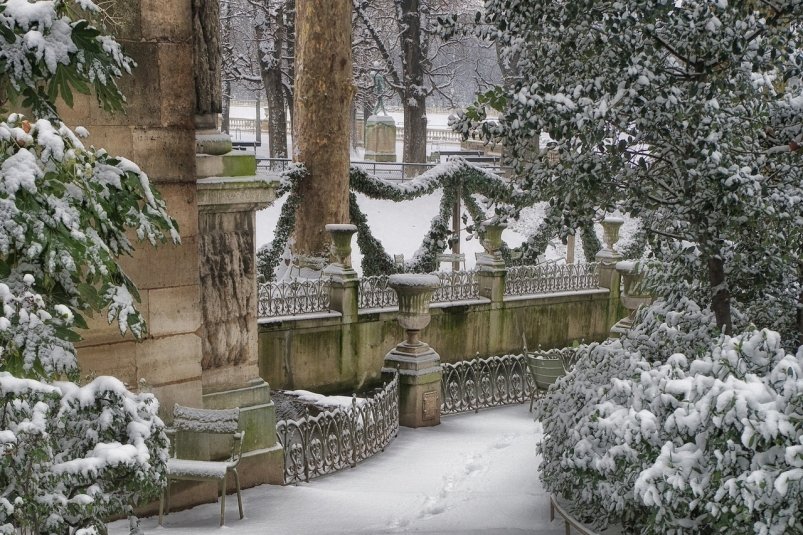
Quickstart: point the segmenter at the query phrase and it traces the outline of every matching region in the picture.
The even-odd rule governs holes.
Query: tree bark
[[[309,174],[299,184],[300,203],[296,213],[294,254],[298,256],[327,257],[329,240],[324,228],[325,223],[349,223],[348,185],[349,157],[349,112],[353,93],[351,45],[351,0],[298,0],[296,6],[296,41],[294,107],[294,145],[295,160],[304,164]]]
[[[404,115],[404,124],[403,161],[407,163],[422,163],[426,161],[426,141],[427,128],[426,105],[426,91],[424,87],[424,70],[423,65],[424,55],[421,44],[421,35],[420,0],[401,0],[400,4],[402,12],[401,33],[402,62],[404,83],[401,97]]]
[[[730,300],[730,293],[727,286],[724,268],[724,263],[720,255],[715,255],[708,258],[707,262],[709,274],[710,284],[713,292],[711,306],[712,310],[715,314],[716,322],[722,333],[729,335],[733,333]]]
[[[201,116],[221,113],[222,109],[221,86],[220,9],[219,0],[192,0],[194,65],[194,74],[196,101],[195,115]]]
[[[273,158],[287,158],[288,152],[287,136],[286,132],[287,120],[285,93],[282,81],[283,54],[286,34],[286,29],[282,21],[285,7],[281,3],[278,8],[267,14],[264,22],[256,25],[256,36],[259,43],[259,58],[261,75],[265,89],[268,112],[269,156]]]

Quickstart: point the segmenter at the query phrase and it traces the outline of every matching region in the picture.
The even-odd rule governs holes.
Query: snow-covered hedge
[[[105,533],[103,518],[110,514],[125,513],[144,496],[154,496],[164,483],[167,441],[161,421],[156,414],[158,404],[151,394],[133,394],[118,380],[111,377],[101,377],[82,387],[66,382],[47,383],[16,377],[0,371],[0,443],[3,449],[0,458],[0,533],[13,534],[18,532],[36,534]]]
[[[687,301],[679,311],[671,311],[661,302],[641,313],[642,323],[625,338],[587,346],[572,373],[561,379],[540,403],[536,411],[545,433],[538,450],[542,455],[542,479],[549,490],[572,501],[577,516],[598,526],[621,522],[628,532],[654,534],[715,532],[777,534],[803,532],[803,346],[794,355],[784,351],[779,334],[769,330],[747,330],[736,336],[716,336],[712,314],[700,311],[695,304]]]

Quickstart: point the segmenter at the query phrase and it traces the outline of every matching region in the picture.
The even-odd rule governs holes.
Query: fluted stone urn
[[[344,267],[351,267],[350,257],[352,249],[351,244],[353,235],[357,232],[357,227],[352,224],[329,224],[325,225],[326,231],[331,235],[332,241],[332,253],[336,260],[336,263]]]
[[[630,261],[620,261],[615,266],[616,271],[621,275],[622,281],[621,304],[629,311],[629,315],[619,321],[612,327],[611,332],[617,334],[622,335],[630,329],[635,319],[635,315],[638,309],[642,305],[647,305],[651,303],[652,297],[645,288],[643,282],[643,271],[641,270],[638,262]]]
[[[357,226],[350,224],[328,224],[324,227],[330,235],[332,240],[331,253],[335,260],[323,269],[323,274],[329,277],[330,281],[329,287],[330,309],[340,312],[343,316],[344,321],[349,321],[358,318],[358,290],[359,280],[358,275],[351,265],[350,257],[352,249],[351,244],[353,237],[357,230]]]
[[[605,244],[605,248],[609,251],[615,251],[614,245],[619,241],[619,233],[624,221],[621,217],[613,216],[608,216],[602,220],[603,232],[603,240]]]
[[[398,370],[400,399],[399,414],[400,425],[410,427],[437,426],[440,422],[441,393],[440,393],[442,372],[439,355],[427,344],[419,340],[420,333],[430,322],[429,304],[433,293],[440,285],[440,279],[435,275],[412,274],[399,274],[390,276],[388,285],[397,293],[399,304],[398,322],[406,332],[406,339],[385,355],[383,374],[389,377]]]

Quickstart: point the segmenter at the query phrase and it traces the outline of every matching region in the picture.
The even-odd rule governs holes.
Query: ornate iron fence
[[[476,270],[464,271],[438,272],[432,273],[440,278],[441,285],[433,294],[431,301],[434,303],[478,299],[479,295],[479,284]]]
[[[329,310],[329,279],[320,279],[314,280],[306,279],[289,281],[271,282],[260,285],[258,291],[258,317],[267,317],[313,313]]]
[[[284,483],[288,484],[312,479],[348,467],[353,467],[359,462],[381,451],[398,435],[399,419],[398,374],[375,395],[358,403],[355,396],[350,407],[326,411],[314,416],[308,415],[299,420],[281,420],[277,422],[277,436],[284,450]]]
[[[369,276],[360,278],[358,289],[359,297],[357,306],[361,309],[398,307],[398,298],[395,292],[388,285],[389,278],[386,274],[385,275]]]
[[[452,414],[505,405],[523,403],[538,394],[533,377],[529,371],[523,354],[496,356],[449,364],[442,364],[442,414]],[[529,354],[551,359],[561,359],[566,369],[573,367],[577,356],[575,348],[566,348],[531,352]]]
[[[597,263],[563,265],[549,264],[534,266],[516,266],[508,268],[505,284],[505,295],[528,295],[555,292],[594,289],[599,287],[599,272]]]

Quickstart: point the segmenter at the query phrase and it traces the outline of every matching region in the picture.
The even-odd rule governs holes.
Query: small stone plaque
[[[423,393],[423,420],[430,420],[436,418],[437,414],[438,402],[438,392],[433,391]]]

